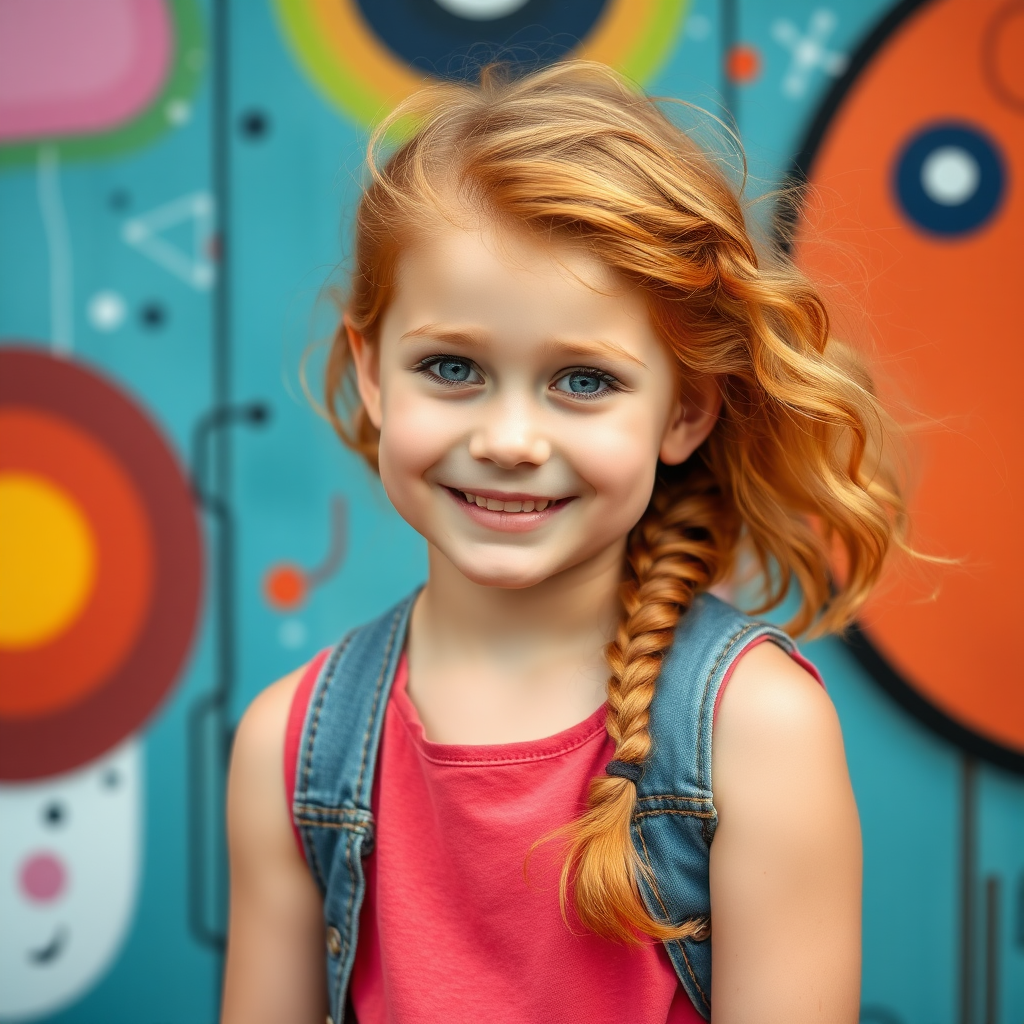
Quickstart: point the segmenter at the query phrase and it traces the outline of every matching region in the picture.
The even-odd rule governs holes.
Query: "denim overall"
[[[347,997],[365,888],[362,859],[373,849],[375,826],[371,808],[371,795],[385,708],[406,636],[414,594],[376,620],[352,631],[334,647],[321,669],[306,713],[297,767],[293,817],[302,838],[307,862],[324,897],[330,1018],[336,1024],[355,1020]],[[750,619],[711,595],[701,594],[679,622],[672,645],[665,658],[649,716],[653,750],[639,785],[631,832],[636,852],[651,867],[656,887],[640,882],[645,903],[653,917],[675,923],[710,916],[709,849],[718,822],[711,787],[711,745],[714,704],[724,677],[740,652],[755,639],[766,637],[793,653],[794,643],[779,629]],[[709,929],[695,938],[665,942],[678,978],[701,1017],[710,1020],[711,943]]]

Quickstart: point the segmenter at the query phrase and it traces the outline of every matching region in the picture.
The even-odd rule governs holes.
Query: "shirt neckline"
[[[553,735],[538,739],[495,744],[446,744],[428,740],[416,709],[407,693],[408,673],[407,655],[403,651],[396,670],[391,699],[417,749],[426,760],[439,764],[469,766],[512,764],[539,761],[558,757],[587,744],[596,737],[605,735],[606,704],[602,705],[584,720]]]

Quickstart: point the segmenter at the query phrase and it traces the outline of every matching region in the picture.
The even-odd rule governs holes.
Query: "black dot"
[[[121,781],[121,777],[119,773],[116,769],[112,768],[106,771],[102,777],[102,783],[106,788],[111,789],[118,787]]]
[[[270,120],[266,112],[258,109],[252,109],[243,113],[239,120],[239,128],[242,135],[249,139],[255,140],[264,138],[270,131]]]
[[[53,801],[46,805],[43,811],[43,817],[46,824],[50,826],[57,826],[63,824],[67,818],[67,809],[64,804],[57,801]]]
[[[165,324],[168,318],[168,314],[164,306],[157,302],[151,301],[142,306],[139,314],[142,325],[149,329],[159,329]]]
[[[116,211],[122,211],[131,206],[132,200],[131,194],[127,190],[122,188],[118,188],[111,192],[108,199],[109,206]]]

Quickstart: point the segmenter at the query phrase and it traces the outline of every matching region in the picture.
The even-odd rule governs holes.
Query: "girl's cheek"
[[[645,416],[631,416],[604,423],[596,419],[565,440],[565,451],[569,458],[576,463],[578,472],[593,488],[595,492],[618,499],[631,497],[648,485],[652,486],[656,469],[658,449],[652,425]]]

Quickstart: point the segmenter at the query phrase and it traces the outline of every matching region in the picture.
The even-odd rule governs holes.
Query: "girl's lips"
[[[529,511],[508,511],[491,509],[467,500],[466,492],[446,487],[452,498],[473,521],[494,530],[511,533],[526,532],[538,527],[560,511],[575,498],[571,497],[552,500],[525,495],[503,493],[499,496],[496,492],[480,494],[482,498],[490,498],[508,503],[547,503],[544,509]]]

